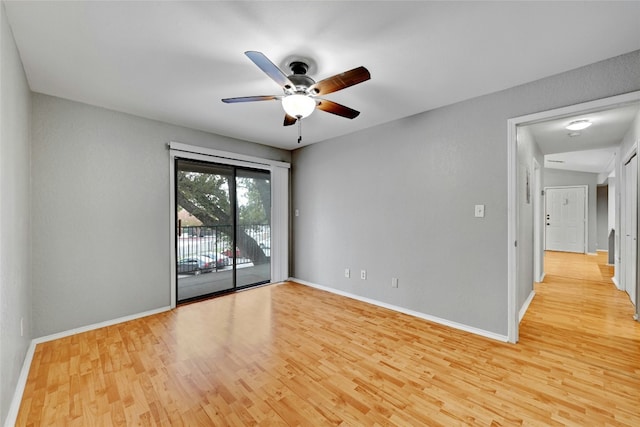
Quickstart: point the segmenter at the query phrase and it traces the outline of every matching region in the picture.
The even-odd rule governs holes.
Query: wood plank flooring
[[[37,345],[18,419],[18,426],[156,426],[327,426],[519,425],[640,426],[640,324],[632,320],[633,309],[627,295],[613,287],[605,255],[593,256],[550,252],[545,259],[547,275],[522,322],[518,345],[501,343],[293,283],[267,286],[182,307],[176,310]]]

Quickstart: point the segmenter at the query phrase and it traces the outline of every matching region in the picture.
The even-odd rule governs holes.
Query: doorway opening
[[[571,170],[572,161],[570,157],[573,151],[583,151],[585,155],[609,153],[612,173],[603,173],[588,172],[594,183],[589,183],[587,212],[593,221],[586,221],[586,252],[594,256],[600,245],[596,240],[595,208],[597,184],[610,178],[615,184],[616,189],[610,197],[616,204],[615,220],[616,276],[623,258],[618,258],[620,244],[619,235],[628,227],[620,222],[620,198],[629,196],[620,192],[621,156],[628,149],[629,139],[640,139],[637,125],[640,121],[640,91],[511,119],[508,122],[508,157],[509,161],[508,198],[509,213],[508,218],[508,337],[510,342],[518,342],[518,324],[533,296],[533,283],[544,278],[544,249],[546,245],[544,229],[546,222],[537,230],[534,226],[540,205],[537,199],[543,192],[531,194],[531,170],[535,170],[535,163],[544,164],[541,175],[542,187],[583,185],[587,183],[571,181],[583,172],[578,169]],[[588,139],[589,132],[569,132],[564,129],[571,121],[594,117],[606,124],[609,119],[608,114],[617,114],[623,109],[630,118],[627,126],[617,140],[609,141],[610,147],[602,147],[602,138]],[[546,146],[540,143],[538,132],[542,130],[555,131],[556,139],[549,137]],[[638,264],[636,237],[636,253],[634,259],[624,258],[625,265]],[[564,144],[574,144],[573,148],[561,148],[559,139],[565,139]],[[602,130],[603,126],[594,126],[599,122],[595,121],[592,130]],[[637,291],[634,296],[637,313]],[[637,231],[637,213],[635,217]],[[635,288],[637,290],[637,274]]]

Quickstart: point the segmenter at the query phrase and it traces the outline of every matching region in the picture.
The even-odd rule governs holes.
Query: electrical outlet
[[[350,278],[350,269],[348,268],[346,268],[344,272],[345,279],[346,278]]]
[[[392,278],[392,281],[391,286],[394,288],[398,288],[398,278]]]
[[[366,270],[361,270],[361,274],[360,276],[362,280],[366,280],[367,276],[366,274]]]

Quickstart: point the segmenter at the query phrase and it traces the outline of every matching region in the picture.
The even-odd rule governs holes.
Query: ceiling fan
[[[307,75],[308,64],[302,61],[294,61],[290,63],[291,74],[287,76],[284,72],[269,60],[263,53],[255,51],[248,51],[244,54],[273,80],[282,87],[283,95],[270,95],[227,98],[221,100],[226,103],[232,103],[275,100],[281,100],[285,111],[284,126],[290,126],[311,114],[316,108],[323,111],[347,118],[352,119],[358,116],[360,112],[340,104],[322,98],[320,97],[360,83],[370,79],[370,72],[362,66],[322,80],[317,82]]]

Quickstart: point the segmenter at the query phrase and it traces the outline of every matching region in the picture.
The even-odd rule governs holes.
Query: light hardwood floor
[[[158,425],[168,426],[387,425],[413,426],[432,425],[615,425],[640,426],[640,324],[632,320],[633,308],[626,294],[615,289],[610,280],[611,269],[604,264],[606,257],[559,253],[547,253],[545,282],[536,285],[536,296],[521,324],[519,344],[502,343],[293,283],[268,286],[181,307],[176,310],[38,345],[18,417],[18,426],[58,425],[63,426]]]

